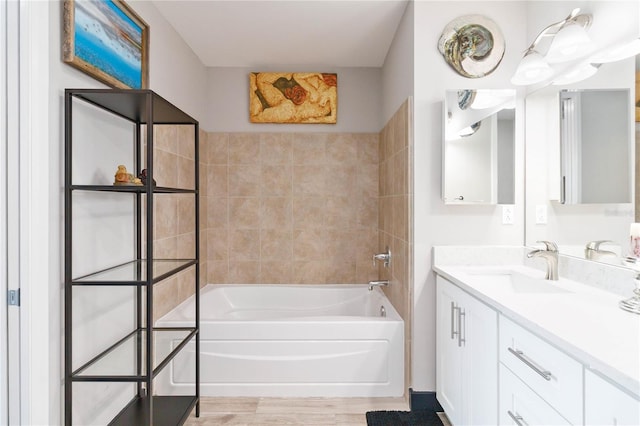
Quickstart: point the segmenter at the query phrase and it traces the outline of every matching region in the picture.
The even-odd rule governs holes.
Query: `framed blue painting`
[[[122,0],[63,0],[63,15],[64,35],[62,53],[63,61],[77,68],[109,86],[119,88],[143,89],[148,87],[148,62],[149,26],[128,6]]]

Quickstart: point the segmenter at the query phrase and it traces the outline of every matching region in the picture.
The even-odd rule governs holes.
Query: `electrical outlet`
[[[514,224],[514,205],[503,205],[502,208],[502,223],[506,225],[510,225]]]
[[[536,215],[535,220],[536,218],[536,224],[547,224],[547,206],[545,205],[536,205]]]

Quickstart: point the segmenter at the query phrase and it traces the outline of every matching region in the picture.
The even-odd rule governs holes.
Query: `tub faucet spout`
[[[388,286],[389,284],[389,280],[377,280],[373,281],[369,281],[369,291],[372,291],[375,286]]]

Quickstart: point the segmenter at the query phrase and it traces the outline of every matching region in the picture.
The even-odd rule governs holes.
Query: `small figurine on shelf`
[[[119,165],[115,175],[114,185],[135,185],[142,186],[142,181],[138,178],[136,178],[133,174],[129,173],[124,165]]]
[[[139,175],[138,176],[144,186],[145,185],[147,184],[147,169],[143,169]],[[152,179],[152,187],[156,187],[156,183],[155,179]]]

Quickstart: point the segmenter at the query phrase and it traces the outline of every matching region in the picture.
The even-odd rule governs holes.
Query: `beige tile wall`
[[[208,133],[206,147],[202,150],[206,155],[206,189],[201,197],[205,204],[207,253],[207,283],[291,283],[295,284],[360,283],[377,278],[377,272],[371,262],[371,256],[377,246],[378,134],[261,133]]]
[[[379,191],[378,252],[384,252],[386,247],[391,248],[392,260],[389,269],[379,265],[379,272],[381,279],[388,279],[390,283],[385,292],[393,305],[405,321],[405,379],[406,389],[410,385],[412,297],[412,268],[413,250],[412,207],[413,198],[412,181],[412,138],[410,134],[411,124],[409,100],[407,100],[389,121],[380,133],[379,160]]]
[[[195,201],[193,195],[187,194],[182,195],[158,194],[154,197],[154,257],[158,259],[167,258],[193,258],[195,254]],[[195,161],[193,126],[154,126],[154,178],[158,186],[165,186],[191,189],[195,187],[194,171]],[[154,286],[154,318],[158,319],[194,293],[195,267],[192,267],[175,276],[161,282]],[[200,267],[201,285],[206,284],[206,230],[201,229],[201,262]],[[200,160],[200,188],[203,193],[203,180],[206,190],[206,170],[202,170],[204,162]],[[199,135],[200,146],[206,145],[206,133],[200,130]],[[202,211],[203,202],[201,198],[201,217],[206,217],[206,212]],[[203,160],[202,151],[199,158]]]

